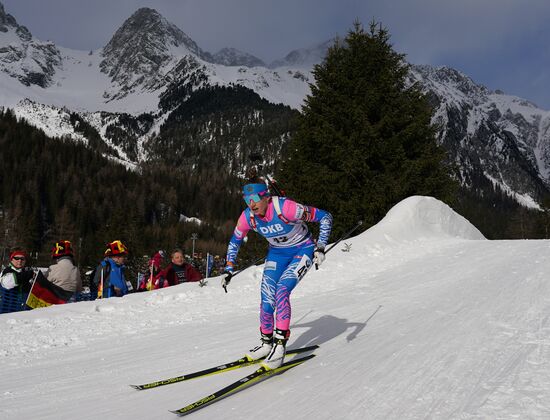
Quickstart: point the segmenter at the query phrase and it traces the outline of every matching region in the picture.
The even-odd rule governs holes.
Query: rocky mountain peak
[[[103,50],[103,59],[100,65],[101,71],[109,75],[113,81],[122,87],[121,92],[117,93],[117,97],[122,97],[139,85],[152,86],[157,84],[161,71],[174,57],[174,49],[179,49],[179,56],[186,51],[204,59],[211,59],[210,55],[202,51],[195,42],[175,25],[171,23],[155,10],[150,8],[141,8],[131,15],[115,33]]]
[[[324,59],[330,46],[334,45],[335,39],[331,39],[319,44],[315,45],[311,47],[294,50],[281,59],[273,61],[270,65],[270,68],[285,67],[292,67],[304,69],[308,69],[312,67],[316,64],[321,63]]]
[[[120,50],[127,42],[131,41],[135,45],[136,42],[143,45],[149,42],[163,42],[164,45],[157,44],[156,46],[164,50],[169,46],[179,46],[184,45],[193,53],[200,56],[202,52],[195,42],[176,26],[168,21],[159,13],[155,10],[150,8],[139,8],[133,15],[129,17],[117,31],[105,48],[106,53],[112,49]]]
[[[213,63],[220,64],[228,66],[243,66],[248,67],[265,66],[265,63],[260,59],[248,53],[239,50],[234,48],[224,48],[213,55]]]
[[[6,13],[3,5],[0,1],[0,27],[8,25],[12,26],[16,25],[16,21],[14,17]]]
[[[30,32],[25,26],[19,25],[14,17],[6,12],[2,3],[0,3],[0,71],[18,80],[26,86],[35,85],[45,88],[51,84],[57,68],[61,66],[62,59],[59,51],[53,43],[35,40]]]
[[[463,73],[457,70],[447,66],[440,66],[436,67],[427,65],[413,65],[411,74],[413,78],[417,78],[423,81],[425,87],[436,92],[441,91],[441,86],[446,86],[447,90],[443,96],[447,97],[447,102],[462,102],[471,100],[477,104],[485,102],[490,92],[485,86],[476,83],[469,77]],[[452,91],[456,92],[459,96],[451,94]]]
[[[12,15],[6,13],[3,5],[0,1],[0,33],[7,33],[10,29],[14,29],[19,38],[23,41],[29,41],[32,39],[32,35],[28,29],[24,26],[20,26]]]

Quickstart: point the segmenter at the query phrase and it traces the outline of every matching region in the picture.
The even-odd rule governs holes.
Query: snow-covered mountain
[[[50,134],[71,135],[71,127],[58,125],[59,115],[76,112],[96,129],[106,144],[118,152],[113,155],[133,166],[148,158],[146,144],[156,136],[175,108],[200,88],[240,85],[250,89],[267,101],[300,109],[314,81],[311,72],[313,64],[321,62],[333,40],[306,49],[296,50],[267,67],[257,58],[228,47],[213,55],[203,50],[186,34],[150,7],[139,9],[122,24],[105,47],[94,51],[75,51],[37,40],[11,16],[5,12],[0,3],[0,106],[13,107],[17,115],[44,129]],[[498,92],[492,92],[458,71],[448,67],[412,66],[410,80],[421,84],[431,99],[436,110],[434,122],[440,125],[439,139],[459,169],[461,183],[475,189],[481,179],[508,193],[523,205],[536,208],[549,191],[550,179],[550,113],[523,99]],[[134,118],[139,128],[125,137],[129,144],[114,144],[107,134],[116,130],[117,121]],[[78,140],[81,136],[73,126],[72,132]],[[137,122],[144,114],[148,124]],[[275,161],[278,156],[268,156],[268,161]]]
[[[481,175],[502,190],[507,192],[519,202],[528,207],[538,208],[542,196],[547,193],[550,180],[550,113],[523,99],[500,92],[494,92],[476,83],[466,75],[450,67],[412,66],[411,82],[419,82],[428,94],[436,110],[433,121],[440,127],[439,140],[450,153],[461,173],[461,181],[466,185],[472,187],[475,183],[474,177]]]
[[[265,67],[265,63],[260,59],[248,53],[239,50],[234,48],[227,48],[222,48],[222,49],[212,56],[212,60],[214,63],[219,64],[226,66],[234,66],[257,67]]]
[[[177,63],[177,59],[191,54],[204,60],[211,57],[202,51],[193,40],[177,27],[169,22],[156,11],[148,8],[141,8],[126,20],[103,49],[101,54],[103,58],[99,65],[102,72],[108,75],[113,84],[111,92],[104,95],[105,99],[110,100],[124,97],[129,94],[140,90],[153,91],[166,84],[164,77],[167,69],[173,68]]]
[[[45,88],[51,85],[56,71],[62,63],[61,53],[54,43],[36,40],[25,26],[19,25],[13,16],[6,13],[2,4],[0,2],[0,73],[10,77],[27,87],[34,85]]]
[[[193,413],[193,419],[280,419],[323,420],[334,419],[369,420],[466,419],[550,419],[549,280],[550,264],[549,241],[486,241],[470,223],[441,202],[427,197],[412,197],[398,204],[379,224],[349,241],[349,253],[337,246],[317,272],[313,268],[293,291],[290,347],[317,344],[316,357],[302,365]],[[191,282],[147,293],[0,315],[0,417],[6,420],[53,419],[176,419],[170,411],[185,406],[246,375],[255,368],[251,367],[139,392],[127,386],[181,375],[236,359],[258,341],[258,301],[262,267],[252,267],[233,279],[226,295],[220,285],[220,278],[209,279],[206,288]]]
[[[270,65],[271,68],[284,67],[291,67],[309,70],[316,64],[319,64],[325,57],[329,47],[336,41],[333,38],[324,42],[308,48],[304,48],[293,50],[283,58],[273,61]]]
[[[288,68],[272,69],[256,65],[263,64],[256,57],[231,48],[226,48],[213,55],[204,51],[187,35],[153,9],[141,8],[123,23],[105,47],[95,51],[75,51],[36,40],[24,27],[18,26],[14,18],[4,12],[2,6],[0,18],[2,23],[0,34],[0,105],[14,107],[21,100],[26,98],[36,102],[81,111],[93,112],[97,111],[124,112],[136,115],[141,113],[158,111],[160,97],[168,88],[185,83],[194,89],[208,85],[230,86],[236,84],[248,87],[270,102],[282,103],[298,109],[309,90],[308,82],[310,76],[303,71]],[[36,89],[37,84],[44,89]],[[10,78],[14,76],[19,83]]]

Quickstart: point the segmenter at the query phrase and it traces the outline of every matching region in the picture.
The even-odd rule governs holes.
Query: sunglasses
[[[261,201],[263,197],[264,197],[267,195],[267,191],[262,192],[253,194],[245,195],[243,197],[244,201],[248,204],[251,200],[252,201],[256,203]]]
[[[27,259],[24,257],[14,257],[11,259],[18,261],[24,261]]]

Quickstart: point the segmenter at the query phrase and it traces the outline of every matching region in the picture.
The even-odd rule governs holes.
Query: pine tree
[[[302,202],[328,209],[335,217],[335,234],[339,234],[360,219],[365,220],[367,226],[377,223],[392,206],[408,196],[417,194],[434,196],[443,199],[449,198],[453,183],[444,162],[445,154],[436,142],[436,128],[431,125],[432,110],[418,87],[407,83],[408,68],[403,55],[395,52],[390,44],[388,31],[373,21],[367,33],[357,21],[344,40],[338,40],[329,50],[324,62],[314,68],[315,84],[311,86],[311,94],[306,99],[297,132],[291,140],[286,158],[279,175],[290,195]]]

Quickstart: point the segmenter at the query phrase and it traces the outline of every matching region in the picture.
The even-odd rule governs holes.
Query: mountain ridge
[[[17,22],[1,7],[0,23],[7,31],[0,34],[0,105],[13,108],[18,116],[56,133],[58,117],[68,108],[93,124],[105,143],[118,152],[113,156],[133,167],[148,159],[147,151],[158,138],[162,127],[180,103],[189,100],[195,92],[215,86],[222,87],[243,86],[273,104],[283,104],[299,110],[310,91],[309,83],[313,83],[312,66],[320,61],[333,39],[306,49],[295,50],[268,68],[261,66],[234,65],[240,60],[249,60],[249,65],[258,64],[253,56],[228,47],[213,55],[202,50],[191,38],[152,8],[140,8],[120,26],[104,48],[90,52],[70,50],[34,39],[25,27],[17,36]],[[527,100],[487,89],[459,71],[446,66],[412,65],[408,81],[421,84],[435,110],[433,122],[439,126],[438,141],[448,150],[451,162],[459,167],[457,175],[461,184],[474,189],[479,177],[509,194],[518,202],[527,207],[541,209],[540,204],[549,193],[550,177],[550,112],[540,109]],[[109,138],[108,133],[123,132],[122,126],[117,128],[118,121],[138,120],[142,114],[148,114],[147,130],[132,130],[122,141]],[[270,155],[265,158],[276,166],[278,156]],[[70,125],[65,128],[61,135],[71,135]],[[34,68],[26,66],[30,55],[33,59]],[[81,135],[74,130],[74,137],[79,140]],[[215,64],[220,60],[228,65]]]

